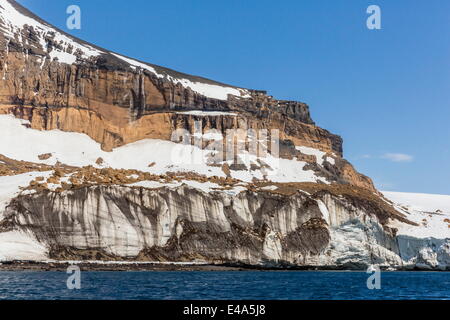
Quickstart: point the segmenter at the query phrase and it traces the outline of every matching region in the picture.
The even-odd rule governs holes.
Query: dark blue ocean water
[[[381,272],[381,290],[368,290],[366,283],[369,274],[360,272],[290,272],[81,272],[81,290],[68,290],[66,283],[68,275],[63,272],[0,272],[0,299],[191,299],[196,300],[215,299],[346,299],[450,299],[450,272]]]

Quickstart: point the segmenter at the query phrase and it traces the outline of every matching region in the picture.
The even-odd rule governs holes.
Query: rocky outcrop
[[[171,78],[161,78],[145,69],[136,69],[105,50],[95,58],[80,60],[70,65],[51,58],[44,50],[38,38],[34,39],[32,27],[25,26],[17,38],[2,37],[0,32],[0,72],[2,76],[0,90],[0,103],[5,111],[24,116],[37,114],[41,117],[35,127],[52,128],[52,119],[62,112],[75,113],[85,111],[84,120],[89,122],[85,125],[96,128],[100,118],[105,124],[98,129],[101,133],[78,126],[72,126],[68,129],[62,124],[59,128],[86,133],[109,149],[134,141],[149,137],[144,134],[131,134],[126,130],[117,130],[124,127],[145,124],[147,130],[170,130],[168,123],[162,120],[166,112],[196,110],[221,111],[237,111],[262,127],[279,128],[278,124],[288,122],[285,129],[286,135],[302,140],[319,141],[318,137],[308,135],[308,131],[318,131],[320,136],[328,139],[330,143],[323,146],[340,154],[342,150],[342,142],[340,138],[322,129],[315,127],[306,104],[290,101],[279,101],[259,91],[249,91],[248,99],[229,95],[227,101],[206,97],[176,82]],[[181,75],[185,78],[212,84],[220,87],[225,85],[209,80],[182,74],[164,68],[156,67],[169,77]],[[160,119],[151,123],[137,120],[156,113],[161,114],[155,117]],[[49,38],[45,38],[48,47],[54,46]],[[75,110],[61,111],[62,108]],[[113,126],[116,130],[108,131]],[[313,129],[302,125],[310,125]],[[31,109],[25,112],[24,108]]]
[[[0,106],[0,114],[12,114],[19,118],[29,121],[31,128],[39,130],[48,130],[59,129],[64,131],[85,133],[97,142],[101,143],[104,150],[110,151],[114,148],[143,139],[157,139],[170,140],[173,131],[180,128],[193,132],[196,120],[202,123],[201,131],[216,130],[224,134],[230,129],[280,129],[280,139],[293,141],[296,145],[302,145],[330,152],[334,152],[341,156],[342,150],[342,139],[319,127],[275,116],[263,120],[241,114],[199,116],[174,112],[169,110],[143,116],[137,120],[132,122],[128,121],[125,110],[119,110],[113,119],[109,119],[91,110],[78,108],[49,108],[26,106],[5,106]]]
[[[311,195],[301,190],[290,195],[268,192],[258,192],[246,191],[233,195],[223,192],[206,193],[184,185],[174,189],[165,188],[151,189],[114,186],[95,186],[57,193],[51,192],[20,196],[12,201],[5,214],[4,231],[18,229],[32,233],[40,243],[48,247],[50,258],[61,259],[117,259],[173,261],[191,261],[197,259],[210,262],[229,262],[271,266],[293,265],[297,266],[345,269],[361,269],[373,264],[388,268],[416,268],[444,269],[449,267],[449,243],[446,239],[429,246],[425,240],[400,238],[382,222],[384,219],[374,203],[368,200],[363,201],[322,191]],[[398,218],[390,215],[391,220]]]
[[[293,101],[276,100],[265,92],[238,88],[200,77],[184,74],[165,68],[149,64],[139,63],[139,67],[134,66],[125,58],[72,37],[44,22],[13,1],[8,1],[12,9],[43,24],[36,26],[25,24],[12,29],[13,35],[6,32],[0,34],[0,72],[2,76],[0,90],[0,104],[4,109],[17,115],[29,116],[38,114],[41,119],[37,119],[35,126],[43,129],[55,127],[56,114],[84,112],[83,120],[88,122],[84,125],[65,125],[57,120],[57,128],[86,133],[109,149],[134,141],[148,137],[147,131],[171,130],[164,116],[167,112],[195,110],[222,111],[233,111],[248,119],[250,127],[280,128],[286,136],[310,146],[321,147],[325,150],[342,154],[342,139],[316,126],[310,117],[309,108],[306,104]],[[245,93],[245,97],[230,94],[224,99],[211,98],[193,90],[188,83],[214,86],[215,90],[228,88]],[[136,127],[145,126],[145,133],[132,134],[127,130],[118,129],[133,125],[136,120]],[[155,117],[157,121],[138,120],[156,113],[163,113]],[[73,63],[65,63],[62,57],[68,54],[72,55],[74,59]],[[8,30],[7,19],[0,22],[0,26]],[[96,52],[90,55],[82,54],[83,50]],[[104,122],[103,126],[97,127],[99,118]],[[62,112],[61,108],[76,109]],[[86,130],[86,126],[98,129]],[[32,109],[27,112],[22,108]]]

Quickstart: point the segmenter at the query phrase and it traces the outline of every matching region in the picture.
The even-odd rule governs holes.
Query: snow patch
[[[210,111],[206,111],[192,110],[194,111],[178,112],[176,113],[181,114],[198,116],[237,116],[237,114],[236,113],[228,112]]]
[[[323,158],[326,154],[327,153],[314,148],[302,146],[297,146],[296,149],[304,154],[308,155],[312,155],[316,157],[316,162],[321,165],[323,165],[324,160]],[[326,159],[331,163],[328,159],[329,157]],[[333,158],[333,163],[331,164],[334,164],[334,160]]]
[[[273,185],[269,185],[271,186],[266,186],[261,188],[261,190],[272,191],[274,191],[278,189],[278,187]]]
[[[333,165],[335,165],[335,159],[331,157],[326,157],[326,161]]]
[[[450,195],[441,195],[425,194],[411,193],[389,192],[382,192],[384,196],[393,202],[397,210],[405,214],[407,219],[418,224],[420,226],[414,226],[396,221],[391,222],[392,226],[398,229],[398,234],[419,238],[430,238],[443,239],[450,238]]]
[[[172,188],[173,188],[177,187],[181,185],[181,183],[165,183],[157,181],[139,181],[141,182],[131,183],[133,184],[128,184],[128,186],[133,187],[141,187],[151,189],[157,189],[165,187]]]
[[[183,180],[180,182],[169,182],[169,183],[157,181],[141,181],[136,183],[128,184],[128,186],[137,187],[142,187],[152,189],[156,189],[166,187],[172,189],[180,186],[184,184],[195,189],[200,190],[207,193],[212,192],[217,190],[215,189],[221,189],[221,186],[215,183],[209,182],[200,182],[193,180]]]
[[[319,200],[317,200],[318,207],[322,214],[324,219],[327,223],[329,226],[331,223],[330,218],[330,214],[327,207],[323,201]]]
[[[221,188],[221,186],[215,183],[209,182],[201,182],[190,180],[182,180],[182,183],[187,185],[195,189],[200,190],[207,193],[211,192],[216,191]]]

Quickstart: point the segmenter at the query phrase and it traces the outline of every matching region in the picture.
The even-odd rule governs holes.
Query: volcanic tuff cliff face
[[[171,111],[179,110],[239,111],[263,126],[282,128],[287,137],[291,135],[299,139],[310,134],[319,139],[310,139],[309,144],[322,144],[325,149],[342,153],[342,142],[340,138],[314,126],[309,114],[308,106],[302,103],[276,100],[262,92],[232,87],[202,78],[176,72],[165,68],[141,63],[79,41],[51,27],[13,2],[5,1],[3,7],[0,28],[4,31],[0,40],[0,48],[2,53],[0,69],[3,80],[0,96],[0,102],[5,110],[29,118],[38,117],[36,128],[45,129],[59,128],[58,118],[71,117],[73,112],[81,119],[101,125],[102,133],[92,132],[87,128],[67,124],[62,129],[74,131],[82,131],[101,143],[107,149],[145,138],[168,138],[166,131],[172,128],[178,119],[171,119]],[[134,131],[144,130],[148,122],[159,125],[161,132],[142,132],[133,135],[126,131],[120,132],[131,123]],[[19,17],[9,13],[16,10],[25,16]]]
[[[174,110],[240,111],[257,118],[272,121],[284,121],[289,118],[305,124],[313,125],[307,105],[297,102],[275,100],[261,91],[249,90],[227,86],[213,81],[177,72],[157,66],[144,64],[81,42],[77,45],[78,41],[49,26],[30,13],[13,2],[5,2],[0,28],[9,32],[3,32],[0,42],[2,53],[1,71],[3,76],[3,83],[0,94],[1,103],[5,105],[52,109],[58,110],[62,107],[93,111],[105,121],[120,126],[152,114]],[[329,138],[329,148],[342,153],[341,139],[321,129],[322,136]],[[24,18],[13,17],[9,20],[7,16],[13,10],[25,14]],[[44,118],[51,118],[51,110],[47,110],[48,116],[41,112]],[[124,136],[123,142],[131,142]],[[90,53],[83,54],[84,50]]]
[[[129,259],[144,261],[181,261],[238,262],[250,264],[297,266],[342,269],[362,269],[374,264],[387,268],[420,268],[445,270],[450,265],[449,239],[420,239],[396,234],[396,230],[384,225],[389,216],[377,207],[376,202],[333,189],[316,192],[312,195],[302,189],[312,191],[308,185],[297,186],[301,191],[289,194],[264,190],[252,191],[207,192],[185,185],[172,187],[148,188],[109,186],[94,186],[61,193],[46,192],[34,195],[23,195],[13,200],[5,214],[4,230],[7,234],[17,226],[21,226],[21,231],[34,235],[39,243],[44,244],[50,258],[56,259],[115,260]],[[405,221],[399,214],[398,219]]]
[[[353,264],[369,265],[373,260],[388,265],[394,263],[401,265],[401,260],[394,253],[399,252],[391,230],[384,231],[376,216],[363,208],[357,209],[347,201],[327,193],[320,194],[312,198],[304,193],[297,193],[291,196],[264,191],[256,193],[249,191],[237,193],[213,192],[209,194],[187,186],[152,190],[140,188],[93,186],[71,192],[22,196],[14,200],[7,210],[5,217],[13,225],[22,225],[50,248],[50,256],[54,258],[75,258],[80,254],[92,254],[86,258],[109,257],[113,259],[121,257],[156,260],[160,259],[173,261],[188,260],[193,258],[216,261],[240,261],[257,265],[260,261],[283,262],[302,265],[337,266],[348,260],[345,253],[333,248],[344,246],[332,240],[330,227],[339,229],[352,220],[359,221],[355,229],[367,234],[366,245],[358,251],[358,260],[352,260]],[[334,208],[331,214],[325,212],[325,207]],[[362,230],[369,225],[370,231]]]
[[[166,260],[174,261],[199,259],[208,261],[283,264],[340,268],[363,267],[370,264],[398,267],[421,267],[445,269],[449,264],[450,243],[446,236],[427,240],[396,234],[404,228],[420,227],[417,222],[408,221],[409,210],[396,208],[376,191],[370,179],[360,174],[343,158],[342,139],[315,125],[305,103],[276,100],[265,92],[235,87],[134,60],[77,39],[51,26],[11,0],[0,0],[0,128],[3,138],[0,143],[0,260],[56,258]],[[212,152],[200,150],[213,140],[226,146],[225,134],[231,129],[276,129],[280,131],[279,159],[270,154],[258,159],[243,151],[238,157],[247,158],[240,163],[225,161]],[[175,129],[184,129],[203,140],[199,147],[181,146],[182,151],[194,158],[204,159],[201,164],[176,163],[174,153],[180,146],[170,141]]]

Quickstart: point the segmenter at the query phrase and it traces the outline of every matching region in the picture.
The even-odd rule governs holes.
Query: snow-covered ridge
[[[78,52],[85,59],[101,54],[102,52],[86,44],[82,44],[72,39],[49,25],[44,24],[34,19],[23,14],[19,11],[7,0],[0,0],[0,19],[4,25],[1,29],[5,36],[13,39],[17,36],[22,43],[26,43],[28,39],[22,39],[21,32],[25,26],[33,27],[33,28],[37,35],[42,48],[47,51],[51,58],[51,60],[56,59],[60,62],[70,64],[76,63],[77,57],[74,52]],[[46,39],[48,37],[52,38],[63,50],[56,48],[49,49]],[[70,47],[72,51],[71,53],[67,52]]]
[[[244,98],[249,98],[250,94],[248,90],[219,84],[212,84],[200,81],[194,81],[181,77],[177,77],[164,73],[160,73],[150,65],[118,54],[96,48],[85,43],[68,36],[49,24],[37,20],[23,13],[16,8],[20,5],[14,5],[8,0],[0,0],[0,31],[8,38],[17,40],[25,45],[33,45],[28,40],[22,37],[22,31],[26,26],[32,27],[36,34],[40,45],[44,51],[49,54],[51,61],[56,59],[59,63],[72,64],[76,63],[78,58],[87,59],[98,56],[101,54],[112,55],[128,64],[135,70],[139,69],[146,70],[154,74],[160,78],[164,78],[176,84],[180,84],[186,88],[190,88],[194,91],[207,97],[222,100],[227,100],[229,94]],[[48,38],[52,39],[59,47],[49,48],[47,41]],[[43,66],[45,62],[45,57],[41,65]]]
[[[192,81],[188,79],[182,78],[178,78],[165,74],[158,73],[155,69],[149,65],[140,62],[133,59],[127,58],[121,55],[114,53],[110,53],[120,59],[126,62],[131,65],[134,69],[138,68],[149,71],[155,75],[160,78],[165,78],[170,81],[176,84],[179,83],[186,88],[190,88],[194,91],[207,97],[220,100],[227,100],[229,94],[231,95],[238,96],[244,98],[249,98],[250,96],[248,90],[239,88],[217,85],[209,84],[201,82]]]

